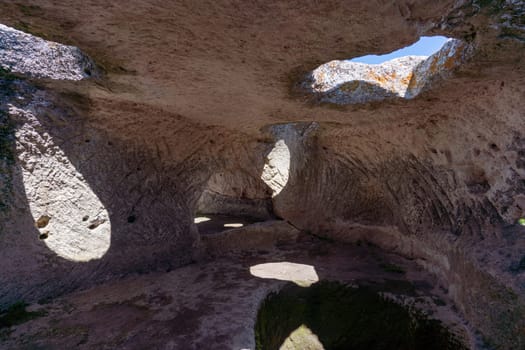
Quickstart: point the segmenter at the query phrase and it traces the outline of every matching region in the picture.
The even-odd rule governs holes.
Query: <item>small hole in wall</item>
[[[96,218],[98,219],[93,220],[89,226],[88,225],[88,229],[93,230],[105,222],[107,221],[104,219]]]
[[[50,217],[46,215],[41,215],[36,222],[37,229],[38,228],[43,228],[47,226],[50,220]]]
[[[86,68],[85,67],[84,72],[85,74],[89,76],[91,76],[91,74],[92,74],[90,69]]]
[[[82,220],[83,221],[85,222],[86,221],[89,219],[89,216],[87,215],[83,217]]]
[[[128,215],[127,222],[129,223],[133,223],[137,220],[136,219],[135,215],[130,215],[129,217]]]
[[[47,232],[44,232],[40,234],[39,233],[39,238],[40,240],[44,240],[48,238],[49,234],[49,231],[45,231]]]
[[[87,139],[86,138],[85,143],[89,143],[90,141],[90,139]]]
[[[499,151],[499,147],[494,143],[491,143],[489,146],[491,150],[495,151]]]

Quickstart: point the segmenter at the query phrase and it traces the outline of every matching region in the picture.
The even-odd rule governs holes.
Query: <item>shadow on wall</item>
[[[273,169],[271,173],[288,181],[269,181],[270,185],[279,184],[273,199],[275,213],[298,228],[335,241],[352,242],[363,240],[376,244],[383,249],[417,259],[424,268],[436,274],[449,289],[448,293],[461,311],[478,329],[502,344],[520,344],[524,341],[520,332],[523,322],[521,297],[481,267],[486,265],[475,254],[477,250],[487,249],[483,244],[490,243],[508,247],[507,259],[512,248],[510,242],[494,236],[503,223],[497,212],[485,196],[471,200],[457,182],[447,183],[443,173],[449,174],[451,169],[444,169],[419,159],[408,151],[402,154],[392,152],[386,157],[381,157],[385,148],[379,147],[369,134],[364,138],[351,140],[359,147],[334,150],[323,148],[324,138],[330,138],[329,143],[334,148],[340,143],[332,137],[345,137],[344,131],[316,133],[317,129],[331,127],[312,123],[292,123],[270,127],[278,148],[287,148],[285,152],[270,152],[269,167],[284,164],[281,170]],[[273,155],[289,155],[289,159],[271,163]],[[481,307],[484,300],[490,300],[493,306],[490,313]],[[498,273],[505,278],[509,275],[507,266],[502,264]],[[483,287],[470,289],[472,282]],[[501,319],[507,320],[503,327]]]
[[[272,206],[269,192],[264,184],[254,175],[259,171],[258,167],[263,165],[261,161],[260,164],[244,164],[247,169],[240,168],[240,169],[227,170],[221,169],[217,172],[213,173],[207,182],[196,204],[196,216],[208,216],[217,219],[228,216],[242,218],[246,218],[247,221],[261,221],[270,220],[274,218],[272,210]],[[238,160],[239,163],[243,163],[243,160]]]
[[[332,229],[339,224],[347,226],[351,223],[360,223],[374,227],[397,224],[390,200],[384,192],[384,185],[356,159],[354,164],[351,156],[346,159],[319,145],[318,138],[321,126],[314,122],[299,122],[271,126],[267,131],[275,140],[274,148],[268,153],[261,178],[273,191],[272,199],[275,214],[297,227],[321,235],[323,228]]]
[[[191,262],[197,237],[191,217],[190,203],[195,195],[192,185],[204,178],[193,162],[194,173],[188,174],[184,171],[185,164],[167,165],[159,157],[140,146],[122,142],[87,126],[84,118],[90,111],[86,109],[78,113],[53,106],[52,95],[35,90],[23,81],[18,81],[26,96],[34,99],[27,105],[16,105],[18,101],[11,101],[10,116],[16,126],[17,144],[15,155],[16,162],[12,176],[13,201],[0,238],[1,255],[4,268],[0,280],[2,287],[0,305],[19,300],[32,301],[42,297],[54,296],[102,281],[112,275],[170,269]],[[89,100],[81,103],[87,108]]]
[[[293,187],[296,184],[298,171],[303,168],[310,158],[310,146],[316,131],[320,126],[316,123],[299,122],[293,123],[273,125],[262,131],[269,134],[275,141],[272,147],[265,156],[265,162],[260,179],[272,190],[272,201],[275,215],[284,219],[289,220],[289,213],[282,213],[280,206],[281,200],[288,201],[290,196],[284,195],[289,186]],[[305,198],[298,197],[291,199],[295,202],[290,204],[295,208],[301,208],[305,203],[301,203]]]

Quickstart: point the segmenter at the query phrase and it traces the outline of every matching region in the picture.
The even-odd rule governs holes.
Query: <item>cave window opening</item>
[[[307,92],[313,96],[321,103],[343,104],[355,104],[379,101],[395,98],[411,99],[428,89],[437,81],[446,78],[458,67],[469,58],[472,51],[470,45],[463,41],[440,36],[421,37],[416,43],[401,49],[382,55],[368,55],[342,60],[336,60],[323,64],[312,71],[307,77],[303,85]]]
[[[416,42],[410,45],[392,52],[380,55],[366,55],[350,59],[349,62],[356,62],[368,64],[380,64],[398,58],[410,56],[418,56],[427,58],[441,49],[445,43],[452,39],[442,36],[423,36]]]

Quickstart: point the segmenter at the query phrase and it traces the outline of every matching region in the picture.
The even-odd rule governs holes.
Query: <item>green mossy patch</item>
[[[334,282],[321,282],[308,288],[302,288],[295,286],[288,286],[279,292],[270,294],[262,304],[258,314],[255,330],[256,350],[270,350],[279,349],[289,335],[295,330],[304,325],[317,335],[326,350],[352,349],[357,350],[393,350],[397,349],[410,350],[423,349],[428,350],[467,349],[459,340],[438,321],[429,319],[421,312],[396,303],[367,288],[362,287],[354,288]],[[310,349],[310,344],[296,344],[297,348]]]

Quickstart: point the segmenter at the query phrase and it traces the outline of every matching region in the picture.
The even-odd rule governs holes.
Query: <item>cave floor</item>
[[[262,221],[250,217],[244,216],[238,216],[210,214],[204,214],[198,215],[196,219],[204,219],[203,221],[197,220],[196,225],[201,235],[209,235],[218,233],[234,228],[244,227],[251,224]]]
[[[468,328],[452,309],[450,301],[431,275],[421,269],[415,262],[396,255],[383,252],[379,248],[365,244],[348,244],[334,243],[301,234],[297,243],[278,246],[271,250],[236,253],[216,259],[208,259],[168,272],[158,272],[141,275],[135,275],[60,297],[43,304],[35,304],[28,307],[30,311],[45,311],[45,315],[0,332],[0,348],[5,349],[195,349],[254,349],[254,327],[258,306],[269,292],[277,290],[289,282],[255,277],[250,274],[250,267],[259,264],[274,262],[287,262],[311,265],[321,280],[336,280],[346,283],[366,285],[406,302],[412,302],[441,320],[460,336],[468,338]]]

